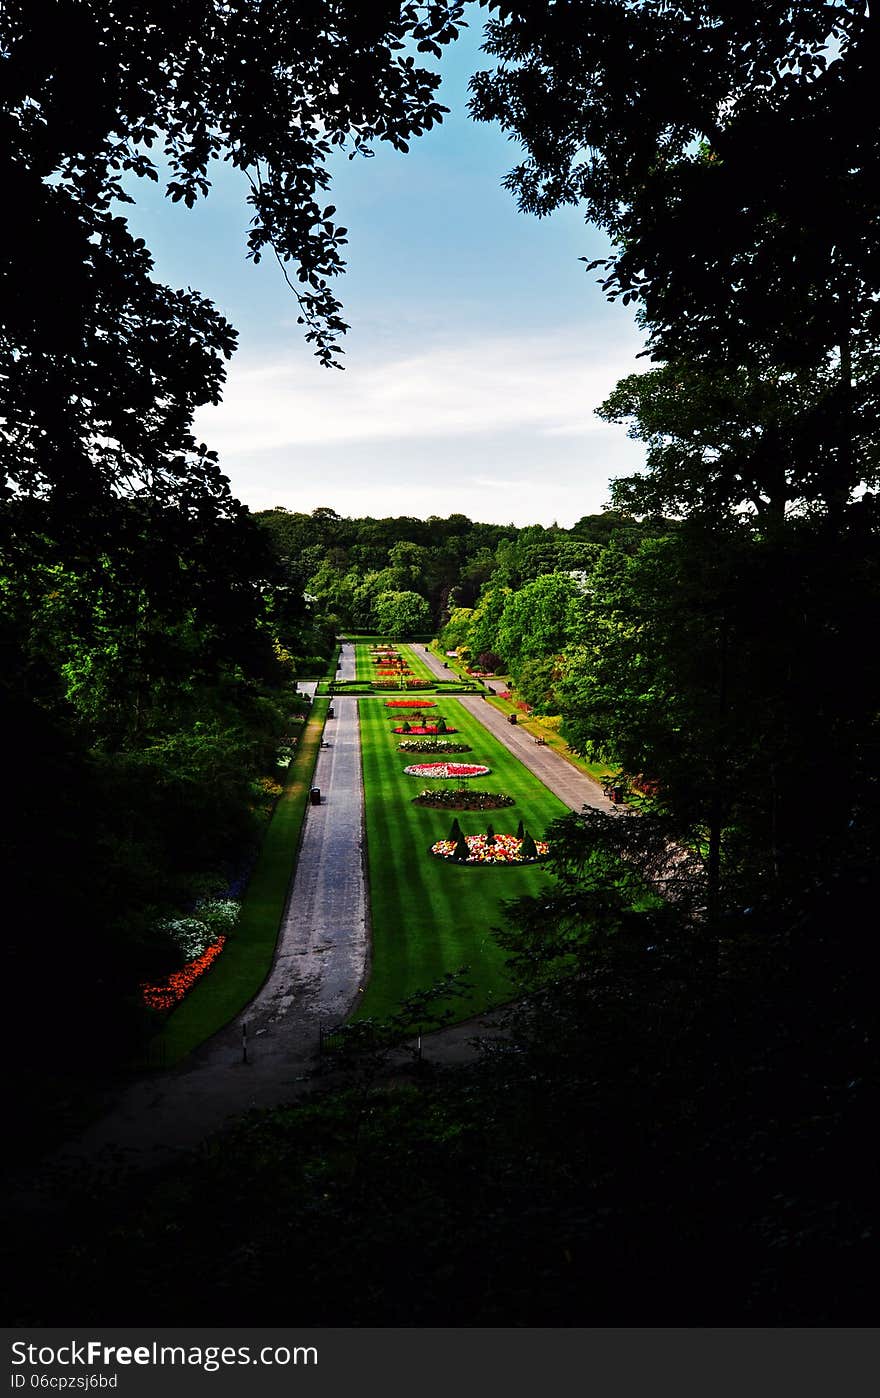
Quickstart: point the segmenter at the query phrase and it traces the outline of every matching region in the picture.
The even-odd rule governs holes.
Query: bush
[[[457,861],[467,861],[470,856],[470,851],[463,833],[459,833],[454,852],[451,858]]]

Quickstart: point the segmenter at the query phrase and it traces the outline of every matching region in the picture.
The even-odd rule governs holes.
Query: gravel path
[[[135,1153],[144,1164],[197,1143],[234,1114],[287,1101],[316,1064],[319,1025],[330,1027],[347,1013],[366,980],[369,944],[363,860],[363,798],[357,699],[337,696],[333,702],[336,718],[328,720],[313,783],[322,790],[322,805],[308,807],[297,867],[270,975],[251,1004],[236,1019],[167,1074],[140,1079],[126,1089],[109,1114],[69,1147],[68,1154],[92,1156],[107,1147]],[[246,1022],[248,1063],[242,1061],[242,1022]],[[345,665],[353,665],[353,647],[346,646]]]
[[[610,800],[605,797],[598,783],[574,767],[552,748],[536,744],[532,736],[524,730],[507,722],[507,718],[482,695],[459,695],[455,698],[561,800],[572,810],[580,811],[585,805],[612,812],[616,809]],[[448,679],[450,673],[424,645],[414,647],[436,677]]]

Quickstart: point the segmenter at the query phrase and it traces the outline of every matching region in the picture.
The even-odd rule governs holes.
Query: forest
[[[420,1325],[859,1325],[872,1323],[874,1157],[871,1150],[878,830],[880,283],[876,87],[880,18],[856,1],[484,3],[486,68],[471,79],[471,116],[516,137],[521,158],[506,181],[524,216],[574,204],[611,239],[598,273],[608,298],[637,306],[648,355],[597,410],[644,446],[644,470],[611,481],[608,508],[565,528],[475,522],[466,517],[347,518],[331,508],[247,510],[235,497],[217,454],[193,435],[194,410],[220,399],[236,332],[205,297],[162,285],[123,215],[130,178],[156,181],[155,142],[171,171],[167,194],[188,207],[209,196],[212,159],[252,172],[247,251],[286,267],[303,337],[330,370],[347,326],[335,290],[346,234],[330,201],[329,155],[407,146],[442,119],[434,70],[464,22],[461,4],[348,7],[208,0],[117,6],[106,0],[11,1],[2,17],[3,181],[17,215],[2,222],[0,359],[3,718],[11,743],[5,817],[10,1124],[15,1125],[5,1224],[14,1259],[12,1323]],[[24,1180],[142,1067],[160,1015],[141,994],[231,934],[311,719],[299,685],[333,681],[340,635],[427,642],[463,674],[504,677],[509,705],[542,720],[586,769],[611,773],[626,793],[626,814],[574,810],[549,825],[548,889],[507,900],[495,936],[515,986],[505,1031],[460,1068],[387,1074],[389,1048],[414,1006],[340,1036],[332,1084],[255,1114],[146,1174],[114,1162],[52,1178],[53,1204],[19,1206]],[[421,986],[422,1006],[455,1002],[452,983]]]

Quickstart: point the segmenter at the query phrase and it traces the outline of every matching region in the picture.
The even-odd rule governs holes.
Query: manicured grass
[[[453,676],[447,681],[439,681],[420,658],[407,645],[395,646],[398,653],[403,654],[414,678],[429,679],[432,683],[432,689],[400,691],[401,696],[418,697],[422,695],[430,696],[435,693],[453,693],[476,692],[478,688],[472,681],[463,681]],[[332,688],[333,693],[365,694],[374,693],[388,696],[397,695],[397,690],[373,690],[372,684],[380,667],[374,665],[371,656],[374,643],[361,641],[355,644],[356,681],[335,683]]]
[[[270,970],[287,895],[296,861],[304,815],[329,703],[326,699],[316,699],[287,773],[246,892],[235,934],[230,938],[216,962],[169,1017],[147,1052],[149,1066],[171,1066],[226,1024],[257,994]]]
[[[512,989],[504,968],[504,955],[491,933],[502,921],[501,901],[539,891],[550,879],[540,866],[506,867],[461,867],[429,856],[428,849],[436,840],[446,838],[456,815],[465,834],[484,832],[490,820],[498,833],[515,832],[520,818],[536,839],[541,837],[550,821],[566,813],[567,808],[454,699],[444,698],[441,713],[473,750],[460,760],[489,765],[492,773],[472,780],[479,789],[502,791],[514,797],[517,805],[490,812],[448,812],[414,806],[412,800],[423,788],[457,787],[456,781],[439,782],[404,775],[404,767],[420,758],[397,751],[403,738],[390,732],[396,719],[380,698],[359,701],[365,795],[368,871],[373,943],[372,974],[357,1014],[380,1018],[396,1010],[402,998],[433,983],[445,973],[467,963],[474,989],[466,1000],[452,1002],[457,1019],[508,999]]]

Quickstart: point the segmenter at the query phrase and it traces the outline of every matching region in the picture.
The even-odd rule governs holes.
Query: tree
[[[639,303],[654,358],[709,370],[717,385],[754,366],[807,388],[806,411],[820,427],[813,444],[805,426],[794,456],[783,446],[781,464],[796,475],[794,495],[811,494],[835,513],[846,508],[859,484],[877,481],[878,376],[880,258],[872,232],[878,216],[876,170],[880,138],[869,116],[880,48],[877,10],[852,0],[773,0],[756,13],[753,7],[678,0],[659,6],[651,0],[582,0],[575,5],[494,6],[500,16],[489,25],[487,49],[501,61],[495,71],[474,77],[472,111],[483,120],[497,120],[526,146],[526,159],[507,177],[523,208],[541,215],[564,203],[584,202],[588,215],[608,231],[614,245],[603,284],[610,297]]]
[[[869,802],[872,722],[869,713],[876,661],[861,643],[865,613],[846,606],[858,574],[866,605],[876,594],[877,570],[806,520],[780,537],[757,538],[744,520],[724,531],[691,523],[664,539],[646,542],[635,556],[611,547],[594,575],[583,647],[570,650],[559,687],[566,736],[578,751],[654,778],[660,790],[655,803],[672,818],[681,845],[703,850],[711,898],[726,888],[728,900],[789,896],[822,869],[827,873],[872,840],[873,822],[852,816]],[[834,770],[848,775],[819,805],[810,796],[817,740]],[[843,694],[830,677],[836,672],[851,676]]]
[[[473,608],[459,607],[453,607],[450,612],[448,620],[440,633],[440,643],[444,650],[456,650],[460,647],[467,647],[474,613]]]
[[[511,671],[517,678],[521,666],[528,661],[545,661],[561,652],[576,633],[577,615],[583,594],[576,581],[561,572],[538,577],[507,597],[497,630],[495,649],[503,655]]]
[[[765,528],[779,527],[790,509],[816,509],[833,504],[838,492],[839,422],[829,407],[837,391],[837,373],[822,365],[813,372],[782,370],[758,358],[744,367],[712,366],[678,360],[621,381],[597,413],[607,421],[630,423],[629,435],[646,443],[648,472],[611,482],[612,499],[642,514],[697,514],[722,521],[745,509]],[[871,458],[876,457],[876,430],[867,418],[863,424],[863,442]],[[874,480],[869,465],[865,477]]]
[[[467,643],[470,654],[477,654],[481,651],[491,649],[501,649],[497,639],[498,629],[507,600],[511,593],[510,588],[494,586],[490,581],[483,589],[471,619],[470,635]]]
[[[424,633],[430,629],[431,619],[428,605],[420,595],[411,591],[388,591],[380,594],[376,599],[375,614],[377,629],[384,634],[396,637],[405,638]]]

